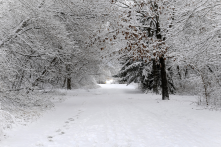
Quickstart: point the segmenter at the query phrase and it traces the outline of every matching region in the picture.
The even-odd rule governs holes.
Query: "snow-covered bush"
[[[3,132],[5,129],[9,129],[13,127],[12,126],[15,122],[14,117],[8,112],[0,109],[0,139],[2,137],[3,133]]]
[[[44,111],[52,108],[54,105],[51,101],[50,96],[37,91],[27,93],[27,91],[9,91],[11,92],[7,92],[1,95],[1,101],[0,99],[2,110],[10,112],[11,114],[15,116],[16,119],[21,119],[25,118],[25,121],[30,121],[38,117],[42,111]]]

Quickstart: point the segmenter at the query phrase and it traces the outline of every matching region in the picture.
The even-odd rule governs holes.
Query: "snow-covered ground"
[[[0,142],[0,147],[221,147],[221,112],[202,109],[193,103],[196,99],[195,97],[185,96],[171,96],[169,101],[162,101],[160,96],[149,94],[143,94],[132,86],[107,84],[100,87],[102,88],[91,90],[75,90],[67,92],[67,101],[60,103],[56,103],[55,110],[48,111],[38,120],[26,126],[18,126],[7,132],[7,137]]]

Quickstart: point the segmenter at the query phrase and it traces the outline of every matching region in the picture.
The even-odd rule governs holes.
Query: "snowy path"
[[[0,147],[221,147],[221,112],[202,110],[190,102],[196,100],[192,97],[172,96],[170,101],[161,101],[159,96],[149,94],[145,95],[136,90],[132,86],[118,85],[102,85],[102,88],[94,90],[77,90],[68,92],[66,96],[68,98],[65,102],[56,104],[56,109],[52,111],[47,112],[37,121],[25,127],[18,127],[10,131],[7,138],[0,142]]]

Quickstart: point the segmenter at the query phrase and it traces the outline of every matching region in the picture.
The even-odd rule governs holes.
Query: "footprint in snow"
[[[70,121],[74,121],[74,119],[72,118],[67,119]]]
[[[69,123],[67,120],[65,123]]]
[[[52,141],[53,137],[54,136],[48,136],[48,141],[53,142],[53,139]]]
[[[59,129],[55,132],[61,132],[61,129]]]
[[[66,133],[65,132],[62,132],[58,135],[62,135]]]

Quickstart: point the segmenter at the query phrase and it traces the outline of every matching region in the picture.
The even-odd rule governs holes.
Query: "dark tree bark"
[[[160,61],[161,69],[160,67],[161,73],[161,79],[162,95],[162,100],[169,100],[168,84],[167,76],[166,73],[166,69],[164,55],[161,55],[160,59],[159,57]],[[162,40],[161,30],[160,28],[159,17],[157,14],[156,19],[156,35],[157,39]],[[156,7],[158,7],[157,5]]]
[[[162,92],[162,100],[169,100],[169,99],[168,84],[166,72],[165,61],[163,55],[161,58],[160,56],[161,71],[161,78]]]
[[[182,76],[181,75],[179,66],[177,66],[177,70],[180,80],[182,80]]]
[[[67,89],[70,90],[71,90],[71,78],[69,78],[71,77],[67,78]]]
[[[66,64],[67,77],[67,89],[70,90],[71,90],[71,68],[69,63],[67,66]]]

